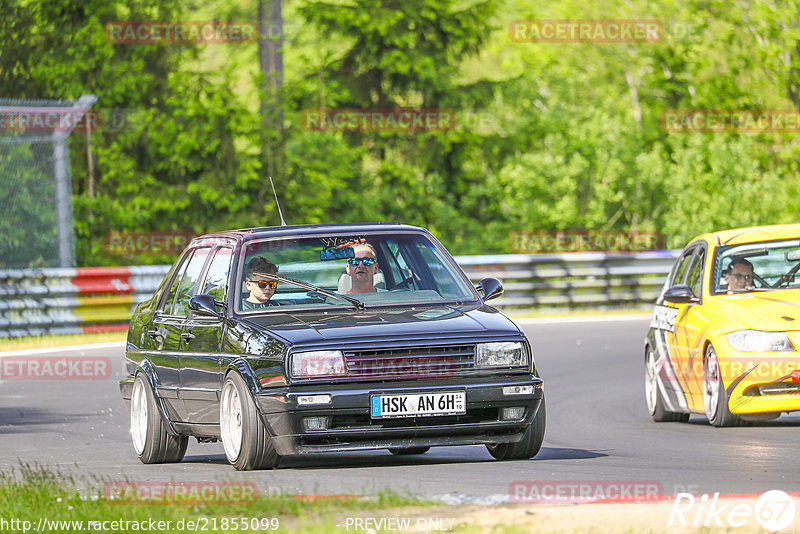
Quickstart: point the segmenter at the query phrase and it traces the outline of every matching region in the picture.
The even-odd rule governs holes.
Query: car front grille
[[[331,430],[346,429],[354,430],[406,428],[410,429],[431,426],[482,423],[491,423],[499,421],[499,408],[474,408],[468,409],[465,415],[423,417],[416,417],[374,420],[367,414],[333,415],[331,422]]]
[[[406,348],[348,351],[344,352],[348,377],[359,379],[415,379],[455,377],[469,375],[475,368],[475,345],[450,345],[448,346],[433,346]]]
[[[761,385],[759,388],[761,395],[800,395],[800,383],[789,382],[791,383],[777,383]]]
[[[772,383],[756,385],[751,386],[744,391],[743,396],[800,396],[800,383],[790,382],[780,382],[778,383]]]

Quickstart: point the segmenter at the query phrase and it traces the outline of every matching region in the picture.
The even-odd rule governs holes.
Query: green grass
[[[162,521],[171,529],[150,530],[150,532],[178,532],[179,522],[183,521],[183,531],[193,531],[186,526],[190,520],[198,525],[197,532],[257,532],[344,533],[346,518],[365,517],[416,517],[439,505],[408,495],[384,493],[363,497],[356,495],[345,495],[312,499],[285,494],[259,494],[253,499],[215,503],[210,499],[192,503],[181,502],[133,503],[107,498],[103,489],[108,482],[119,483],[127,481],[81,478],[35,466],[24,465],[19,469],[0,473],[0,531],[14,531],[15,525],[1,523],[14,519],[30,522],[28,532],[35,532],[41,518],[45,518],[50,522],[46,532],[81,532],[80,526],[75,524],[52,525],[54,521],[80,521],[84,532],[89,530],[88,521],[126,521],[107,531],[120,532],[139,532],[148,530],[136,527],[130,522],[150,526],[149,520]],[[263,522],[255,525],[259,528],[241,528],[241,519],[251,521],[255,518]],[[17,523],[17,531],[21,532],[25,524]],[[264,477],[253,476],[254,481]],[[233,520],[239,528],[233,529]]]
[[[48,335],[31,337],[9,338],[0,338],[0,352],[60,346],[76,345],[98,343],[113,342],[117,341],[122,342],[126,340],[126,332],[107,332],[80,334],[56,335]]]

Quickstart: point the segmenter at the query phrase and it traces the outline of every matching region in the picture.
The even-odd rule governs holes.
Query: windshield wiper
[[[361,301],[355,298],[344,295],[328,290],[307,282],[267,273],[252,273],[255,275],[269,279],[293,284],[305,289],[317,292],[323,295],[346,301],[355,306],[357,309],[362,310],[366,309],[365,304]]]

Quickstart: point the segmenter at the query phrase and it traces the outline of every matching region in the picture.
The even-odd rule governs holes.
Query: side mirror
[[[501,281],[495,278],[488,278],[481,279],[476,288],[482,296],[483,300],[487,301],[498,297],[504,294],[504,289]]]
[[[199,295],[192,296],[188,305],[189,309],[195,314],[201,316],[211,316],[221,318],[222,314],[216,310],[217,303],[213,296],[206,294],[197,294]]]
[[[663,295],[663,299],[668,302],[677,304],[682,303],[690,303],[699,302],[699,299],[694,294],[691,288],[685,284],[678,284],[666,290]]]

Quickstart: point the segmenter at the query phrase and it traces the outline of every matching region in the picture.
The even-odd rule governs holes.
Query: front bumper
[[[281,455],[378,449],[394,447],[412,447],[516,442],[522,438],[523,433],[535,416],[543,397],[542,379],[531,375],[456,380],[436,380],[395,383],[390,382],[353,384],[299,385],[261,391],[255,396],[264,421],[272,435],[275,448]],[[373,394],[407,394],[463,391],[466,395],[466,414],[445,416],[419,416],[402,418],[372,419],[370,412],[370,399]],[[331,404],[317,405],[298,405],[297,396],[325,393],[331,396]],[[304,430],[303,421],[305,417],[328,417],[328,428],[324,430]],[[524,415],[520,420],[502,421],[500,416],[503,407],[524,407]],[[505,395],[502,389],[507,386],[533,386],[533,394]]]
[[[800,382],[792,382],[792,371],[800,370],[800,354],[793,352],[755,353],[734,351],[723,342],[715,345],[723,379],[729,399],[729,410],[735,414],[746,414],[800,411]]]

